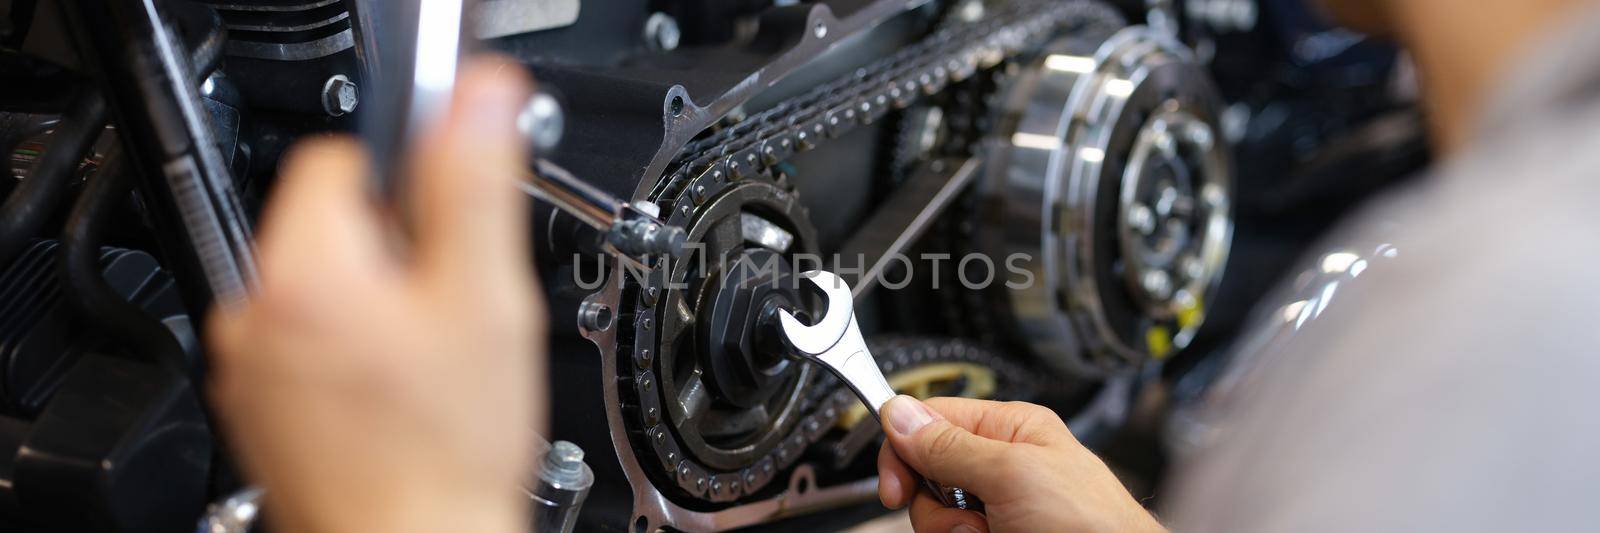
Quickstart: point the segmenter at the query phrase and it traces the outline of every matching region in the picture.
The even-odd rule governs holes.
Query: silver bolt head
[[[1181,198],[1181,192],[1174,186],[1169,184],[1161,188],[1158,194],[1156,205],[1156,213],[1164,218],[1171,217],[1176,210],[1177,205]]]
[[[565,466],[573,466],[582,463],[584,455],[583,449],[570,441],[559,440],[553,444],[548,456],[552,460],[553,464]]]
[[[652,14],[647,18],[645,28],[645,43],[652,49],[658,51],[669,51],[674,50],[679,46],[681,39],[681,31],[675,19],[664,12],[657,12]]]
[[[1197,257],[1193,256],[1186,256],[1181,259],[1180,267],[1185,276],[1191,280],[1200,280],[1206,275],[1207,269],[1204,261]]]
[[[1154,213],[1147,205],[1140,203],[1131,205],[1126,215],[1128,226],[1142,235],[1148,236],[1154,232],[1156,226]]]
[[[592,482],[593,478],[583,463],[584,453],[582,449],[574,443],[559,440],[552,443],[544,458],[538,475],[541,480],[563,489],[572,489]]]
[[[554,96],[546,92],[538,91],[531,96],[516,119],[517,129],[524,137],[533,151],[539,154],[551,153],[559,144],[564,134],[564,111]]]
[[[328,79],[323,88],[322,101],[324,109],[330,116],[339,117],[355,111],[359,103],[359,91],[357,85],[343,74],[336,74]]]
[[[1202,122],[1194,122],[1187,127],[1185,133],[1188,141],[1203,151],[1209,151],[1213,146],[1215,137],[1210,126]]]
[[[1164,300],[1170,297],[1172,292],[1172,285],[1170,276],[1164,270],[1152,270],[1145,273],[1142,278],[1141,284],[1145,291],[1152,297],[1159,300]]]

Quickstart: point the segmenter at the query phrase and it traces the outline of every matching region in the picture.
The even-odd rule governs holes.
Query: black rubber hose
[[[227,36],[225,23],[215,9],[202,4],[194,4],[175,11],[179,24],[190,37],[185,39],[187,45],[191,50],[190,56],[192,73],[197,84],[203,82],[220,64],[223,54]]]
[[[57,126],[48,147],[36,162],[27,179],[21,181],[0,207],[0,269],[9,266],[30,241],[39,235],[45,225],[61,206],[73,176],[84,156],[105,128],[107,113],[105,101],[96,90],[85,88],[73,101]],[[10,153],[0,154],[8,158]]]
[[[162,323],[116,292],[102,276],[100,261],[102,236],[110,217],[130,195],[136,183],[134,174],[122,157],[120,148],[114,148],[106,157],[100,169],[89,181],[69,216],[62,236],[61,261],[63,288],[75,312],[114,340],[129,346],[134,356],[177,371],[182,375],[189,375],[182,346]]]

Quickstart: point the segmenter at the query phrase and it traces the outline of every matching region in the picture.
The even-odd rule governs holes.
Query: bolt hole
[[[607,330],[611,327],[614,316],[612,311],[609,306],[596,302],[589,301],[582,304],[580,310],[584,327],[594,331],[603,331]]]
[[[634,523],[633,531],[636,533],[646,533],[648,526],[648,522],[645,516],[639,516]]]
[[[681,116],[684,110],[685,104],[684,100],[682,96],[673,96],[669,104],[669,108],[672,116],[676,117]]]
[[[808,493],[811,487],[811,483],[809,477],[801,477],[796,484],[796,493],[802,495]]]
[[[821,39],[826,37],[828,32],[827,26],[823,21],[819,21],[814,24],[813,34],[816,38]]]

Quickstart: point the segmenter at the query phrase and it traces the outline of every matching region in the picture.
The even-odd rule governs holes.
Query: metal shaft
[[[543,159],[535,160],[533,173],[525,180],[519,183],[519,187],[532,196],[550,203],[595,229],[608,232],[617,221],[626,204],[574,176],[564,169]]]

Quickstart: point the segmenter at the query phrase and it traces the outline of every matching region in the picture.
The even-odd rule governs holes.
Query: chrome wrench
[[[382,90],[371,90],[359,109],[362,136],[374,156],[375,173],[384,194],[392,196],[399,186],[393,182],[408,147],[416,142],[419,132],[439,122],[454,92],[456,76],[465,56],[484,47],[467,28],[473,24],[478,0],[355,0],[350,3],[355,19],[351,25],[358,35],[357,56],[364,68],[364,83]],[[684,251],[686,232],[662,221],[654,203],[630,203],[612,196],[544,158],[549,154],[535,153],[528,171],[518,188],[601,232],[606,251],[641,268],[648,257],[660,255],[680,256]],[[548,151],[559,140],[563,115],[558,100],[548,93],[535,94],[517,124],[534,152]]]
[[[843,381],[862,401],[874,417],[882,424],[881,409],[891,399],[896,396],[867,347],[854,315],[852,290],[837,275],[820,269],[801,273],[801,278],[813,284],[825,295],[826,307],[821,317],[812,325],[805,325],[789,310],[780,310],[779,320],[785,343],[796,354],[826,368]],[[984,513],[982,500],[960,488],[945,486],[923,476],[922,482],[945,506]]]

